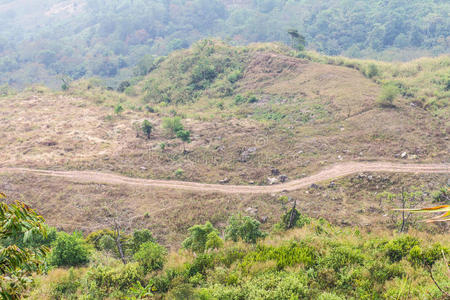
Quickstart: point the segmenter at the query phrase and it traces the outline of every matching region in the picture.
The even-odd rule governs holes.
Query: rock
[[[244,211],[247,213],[253,215],[257,215],[258,212],[258,208],[255,208],[249,207]]]
[[[57,142],[53,141],[45,141],[41,143],[42,145],[51,147],[52,146],[56,146],[57,144]]]
[[[252,181],[247,182],[252,185],[255,184],[255,181],[252,180]]]
[[[253,153],[257,151],[257,148],[255,147],[250,147],[250,149],[249,147],[247,151],[250,153]]]
[[[272,168],[271,171],[272,176],[276,176],[280,175],[280,171],[276,168]]]
[[[270,185],[276,184],[278,183],[278,179],[274,177],[271,178],[271,177],[266,178],[268,179],[269,186]]]
[[[339,160],[343,160],[343,158],[340,154],[338,157]]]
[[[287,181],[288,179],[289,178],[285,175],[280,175],[278,178],[281,183],[283,183]]]
[[[147,170],[147,168],[143,166],[141,166],[140,169],[143,170]]]
[[[268,217],[267,216],[263,216],[260,218],[260,222],[264,224],[265,223],[268,221]]]
[[[224,184],[229,183],[230,179],[229,178],[225,178],[219,181],[220,184]]]
[[[240,155],[239,161],[243,162],[247,162],[250,156],[250,153],[247,151],[243,151]]]
[[[407,152],[404,152],[399,156],[403,159],[407,158],[408,155]]]
[[[319,186],[318,185],[313,183],[313,184],[310,185],[310,188],[315,189],[319,189]]]
[[[299,154],[303,154],[305,152],[302,150],[300,150],[296,153]]]
[[[328,188],[335,188],[336,186],[335,182],[332,181],[328,186]]]

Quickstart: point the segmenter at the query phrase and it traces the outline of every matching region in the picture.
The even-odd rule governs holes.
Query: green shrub
[[[259,245],[257,246],[257,250],[247,254],[242,261],[242,265],[244,268],[248,268],[256,262],[262,262],[271,260],[275,261],[278,269],[282,269],[288,266],[293,266],[298,264],[302,264],[306,266],[312,266],[317,258],[315,249],[304,244],[293,241],[287,244],[278,247]]]
[[[82,233],[75,232],[71,235],[63,232],[60,232],[52,246],[51,254],[49,259],[51,264],[57,266],[76,266],[83,265],[89,262],[90,251],[88,247],[81,234]]]
[[[143,267],[145,273],[152,271],[161,269],[166,261],[167,251],[164,247],[156,243],[150,241],[142,244],[139,249],[134,255],[134,259]]]
[[[432,246],[427,248],[424,250],[417,245],[411,248],[408,255],[408,259],[413,265],[418,266],[422,266],[431,268],[438,260],[443,259],[444,256],[448,256],[449,250],[448,248],[444,247],[438,243],[437,243]]]
[[[324,258],[323,263],[324,265],[333,269],[337,272],[343,267],[347,267],[353,264],[362,264],[363,260],[363,257],[360,251],[349,246],[339,246],[337,247],[333,247],[328,255]]]
[[[232,240],[235,242],[241,239],[247,243],[256,243],[257,239],[264,238],[267,234],[260,230],[260,222],[248,216],[242,216],[241,214],[237,214],[230,217],[228,224],[229,224],[225,231],[225,238]]]
[[[205,246],[206,250],[213,249],[218,249],[222,247],[224,243],[222,239],[221,239],[216,231],[212,231],[214,232],[210,232],[207,236],[207,240]]]
[[[112,236],[108,235],[103,235],[100,239],[98,245],[99,243],[99,248],[104,251],[110,251],[112,252],[116,250],[116,242]]]
[[[394,101],[398,95],[400,93],[399,92],[398,88],[394,85],[384,85],[382,89],[381,93],[377,100],[378,104],[382,107],[394,107]]]
[[[445,204],[450,204],[450,188],[445,186],[443,188],[442,186],[439,190],[432,193],[433,203],[435,203],[439,202]]]
[[[131,86],[130,82],[128,81],[122,81],[119,85],[117,89],[117,91],[121,93],[125,91],[125,89]]]
[[[299,213],[297,209],[296,208],[292,208],[292,209],[285,213],[282,217],[282,225],[285,230],[288,229],[289,224],[290,222],[291,214],[293,214],[293,218],[292,223],[294,224],[293,227],[302,228],[305,224],[310,224],[311,220],[310,218]]]
[[[133,233],[132,239],[130,243],[130,247],[133,254],[139,251],[140,246],[145,243],[148,242],[155,242],[155,240],[151,232],[147,229],[142,229],[144,230],[135,230]]]
[[[147,138],[148,139],[150,139],[151,134],[153,127],[153,126],[148,120],[144,120],[141,127],[142,131]]]
[[[124,298],[117,295],[117,294],[126,292],[138,282],[143,283],[144,276],[138,264],[130,264],[121,265],[114,268],[101,265],[90,269],[87,275],[87,281],[89,282],[88,289],[90,296],[95,299],[110,298]],[[116,297],[111,297],[112,293]]]
[[[166,133],[171,136],[174,137],[178,131],[183,130],[184,128],[183,124],[181,122],[181,118],[179,117],[174,117],[170,118],[164,118],[162,121],[162,126]]]
[[[178,168],[175,172],[175,176],[179,178],[183,176],[184,174],[184,170],[179,168],[179,170]]]
[[[387,257],[392,261],[390,262],[395,262],[399,261],[409,253],[409,252],[414,246],[419,245],[419,241],[416,238],[406,235],[390,241],[384,246],[386,253]]]
[[[258,98],[257,97],[253,95],[247,96],[243,96],[239,94],[240,95],[236,95],[234,99],[234,104],[236,105],[240,105],[246,103],[254,103],[258,102]]]
[[[210,254],[201,254],[196,257],[192,263],[190,263],[186,264],[186,274],[188,278],[192,277],[198,274],[206,275],[206,270],[213,267],[213,256]]]
[[[114,233],[112,230],[108,229],[100,229],[102,230],[95,231],[90,233],[86,238],[86,242],[92,245],[93,245],[96,250],[103,250],[100,244],[100,241],[103,236],[107,235],[111,237],[115,236],[114,235]]]
[[[374,64],[369,64],[368,69],[367,67],[366,75],[368,78],[372,78],[379,75],[379,71],[376,65]]]
[[[218,231],[213,226],[210,222],[207,222],[203,225],[194,225],[188,229],[189,233],[188,238],[183,241],[182,245],[185,249],[189,249],[197,253],[203,253],[206,248],[206,244],[208,240],[208,237],[211,232],[216,232],[218,235]]]
[[[114,111],[116,115],[117,115],[121,114],[124,110],[123,106],[121,104],[117,104],[114,108]]]
[[[230,83],[234,83],[238,81],[238,80],[242,78],[242,72],[239,70],[235,70],[231,72],[227,77],[227,78]]]

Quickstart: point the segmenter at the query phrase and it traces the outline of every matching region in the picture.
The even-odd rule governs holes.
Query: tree
[[[19,299],[23,296],[26,286],[31,280],[32,272],[39,272],[49,250],[44,244],[37,247],[29,246],[26,243],[35,236],[40,235],[45,238],[47,234],[44,224],[44,219],[24,203],[18,202],[9,205],[3,201],[0,205],[0,296],[4,299]],[[2,244],[5,240],[10,238],[14,239],[18,236],[23,236],[23,245],[13,244]],[[5,195],[0,192],[0,199],[6,199]]]
[[[178,138],[180,138],[182,140],[183,144],[183,153],[187,152],[186,151],[185,147],[185,143],[189,143],[191,142],[190,135],[190,131],[188,130],[178,130],[176,134]]]
[[[303,51],[305,47],[306,41],[305,37],[303,35],[299,34],[298,30],[294,29],[289,29],[288,32],[291,38],[291,47],[300,51]]]
[[[203,253],[206,249],[206,245],[208,241],[208,237],[213,238],[213,236],[209,234],[215,231],[218,235],[218,231],[213,226],[210,222],[207,222],[203,225],[194,225],[188,229],[189,233],[189,237],[183,241],[182,245],[185,249],[189,249],[197,253]]]
[[[50,257],[50,264],[57,266],[78,266],[83,265],[89,262],[90,251],[87,244],[83,238],[81,233],[75,232],[71,235],[64,232],[59,232],[56,240],[52,246],[52,251]]]
[[[266,236],[267,234],[261,231],[259,227],[261,226],[260,222],[248,216],[242,216],[241,214],[237,214],[230,217],[228,224],[229,224],[225,231],[225,238],[230,239],[236,242],[240,239],[247,243],[256,243],[257,240]]]
[[[142,130],[145,135],[146,135],[147,139],[150,139],[151,134],[153,127],[153,126],[148,120],[144,120],[142,126]]]
[[[161,270],[166,260],[167,250],[162,246],[154,242],[149,241],[142,244],[139,249],[134,255],[134,259],[143,267],[145,273],[156,270]]]

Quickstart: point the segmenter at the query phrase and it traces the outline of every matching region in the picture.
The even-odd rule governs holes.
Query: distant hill
[[[306,37],[308,48],[330,55],[343,55],[352,57],[403,60],[445,53],[450,49],[450,4],[446,0],[434,1],[372,1],[354,0],[350,1],[324,0],[289,1],[283,0],[164,0],[139,1],[135,0],[63,0],[2,0],[0,4],[0,83],[20,88],[32,83],[44,83],[58,88],[61,83],[60,77],[67,76],[75,79],[94,76],[104,77],[112,86],[136,72],[135,67],[144,55],[165,55],[174,50],[185,48],[203,37],[220,37],[236,44],[272,41],[289,42],[288,29],[295,28]]]

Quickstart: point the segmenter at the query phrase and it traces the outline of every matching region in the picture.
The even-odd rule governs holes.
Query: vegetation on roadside
[[[321,219],[313,219],[290,230],[278,229],[266,237],[260,234],[252,217],[233,216],[230,220],[226,236],[234,241],[223,241],[218,230],[208,223],[191,227],[189,236],[183,244],[185,250],[168,254],[164,247],[146,238],[136,244],[135,239],[125,235],[123,243],[130,261],[126,264],[121,263],[118,256],[108,248],[97,247],[87,268],[67,269],[51,269],[46,276],[39,276],[36,284],[30,295],[32,299],[49,299],[56,296],[60,298],[85,298],[89,299],[126,298],[142,299],[149,297],[160,299],[347,299],[375,298],[380,299],[444,299],[449,283],[447,258],[450,254],[448,242],[439,235],[425,237],[414,231],[409,234],[392,234],[382,231],[369,233],[362,230],[336,227]],[[90,235],[105,236],[107,231]]]

